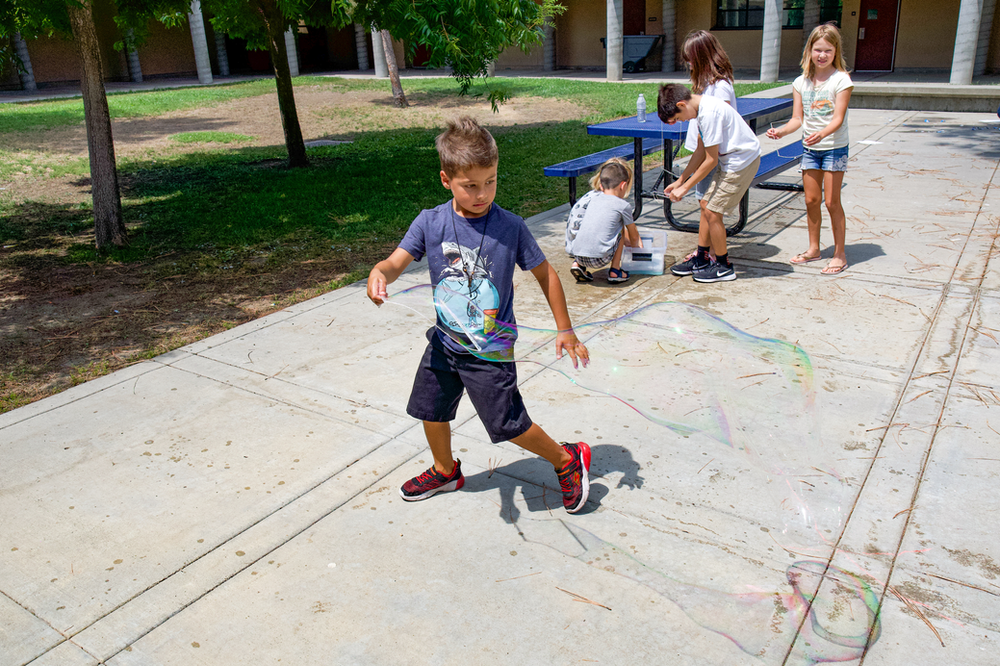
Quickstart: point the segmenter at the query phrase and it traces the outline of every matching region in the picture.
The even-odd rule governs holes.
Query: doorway
[[[899,0],[861,0],[856,54],[854,66],[854,71],[892,71],[894,66],[894,56],[898,22]]]
[[[646,0],[624,0],[623,5],[623,35],[640,35],[645,34],[646,24]]]

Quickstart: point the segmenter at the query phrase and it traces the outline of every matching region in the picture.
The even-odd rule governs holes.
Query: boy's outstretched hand
[[[568,353],[572,361],[574,369],[578,367],[578,363],[581,362],[585,368],[589,365],[589,352],[586,346],[580,341],[572,330],[559,332],[556,339],[556,351],[557,359],[561,359],[564,351]]]
[[[367,296],[372,302],[379,306],[385,302],[388,298],[387,289],[387,281],[384,275],[375,268],[370,273],[367,283]]]
[[[413,257],[407,251],[397,247],[388,258],[376,264],[370,272],[367,283],[367,295],[372,302],[379,306],[388,300],[387,285],[394,282],[408,265],[413,261]]]

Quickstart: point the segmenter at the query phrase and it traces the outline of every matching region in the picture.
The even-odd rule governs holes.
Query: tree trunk
[[[408,104],[400,81],[395,54],[390,33],[386,30],[382,30],[380,33],[385,53],[386,62],[389,72],[392,87],[394,106],[401,108],[407,108]]]
[[[279,106],[289,160],[289,167],[305,167],[309,165],[296,109],[285,41],[284,18],[275,0],[257,0],[256,6],[262,17],[267,31],[270,56],[275,74]]]
[[[109,245],[124,246],[128,244],[127,233],[123,220],[110,117],[103,80],[103,72],[98,40],[90,0],[82,0],[81,5],[67,4],[68,11],[74,37],[80,49],[82,63],[81,88],[83,99],[89,152],[96,245],[98,250],[106,249]]]

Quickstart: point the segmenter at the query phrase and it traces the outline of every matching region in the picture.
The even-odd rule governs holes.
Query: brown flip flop
[[[849,265],[845,263],[840,266],[830,266],[829,264],[820,272],[824,275],[836,275],[842,272],[847,269]]]
[[[806,253],[801,253],[789,260],[790,263],[798,265],[822,260],[822,256],[810,257],[807,256]]]

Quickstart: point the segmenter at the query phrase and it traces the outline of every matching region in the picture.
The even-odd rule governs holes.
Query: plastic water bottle
[[[642,93],[640,93],[637,100],[637,118],[638,122],[646,122],[646,102],[644,97]]]

